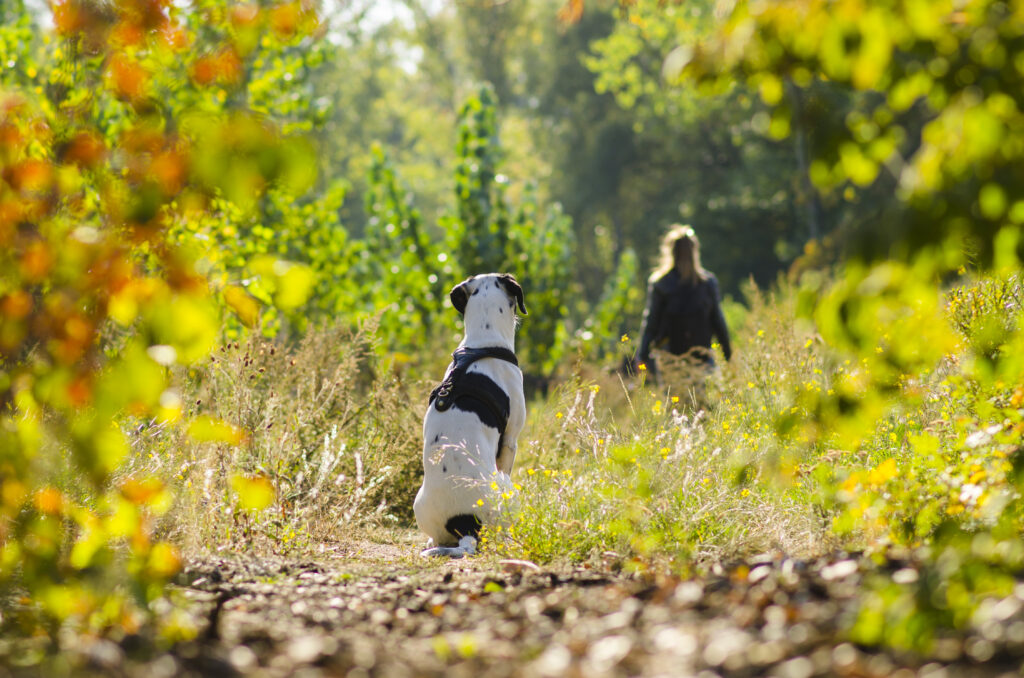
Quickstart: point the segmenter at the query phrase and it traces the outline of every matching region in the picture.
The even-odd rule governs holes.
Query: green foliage
[[[638,322],[645,301],[643,288],[635,283],[639,276],[639,264],[636,254],[628,248],[622,254],[613,273],[607,280],[601,297],[595,307],[593,313],[586,318],[578,335],[585,355],[589,360],[605,361],[614,356],[620,358],[618,346],[621,336],[627,336],[630,331],[637,332]]]
[[[962,239],[970,236],[975,256],[986,265],[1017,253],[1020,223],[1012,207],[1020,201],[1020,155],[1015,130],[1021,114],[1012,100],[1021,87],[1021,71],[1010,65],[1024,38],[1020,20],[1004,2],[979,2],[962,12],[942,0],[872,6],[829,2],[756,4],[739,2],[720,32],[676,63],[674,72],[706,84],[739,81],[758,91],[781,131],[790,129],[792,111],[783,95],[788,86],[806,90],[819,78],[874,95],[861,97],[859,109],[846,115],[846,125],[816,147],[809,175],[820,188],[870,186],[880,174],[891,173],[905,208],[883,221],[865,242],[868,254],[910,256],[925,247],[957,260]],[[904,112],[918,109],[926,124],[909,126]],[[915,144],[902,142],[920,135]]]
[[[831,285],[807,280],[803,305],[846,368],[823,393],[795,397],[795,410],[778,417],[780,428],[805,443],[805,464],[829,447],[852,459],[832,477],[822,469],[823,488],[839,508],[834,527],[882,550],[888,544],[929,545],[921,555],[923,574],[916,585],[877,580],[852,633],[857,640],[925,651],[946,631],[977,620],[993,596],[1005,595],[1011,574],[1019,569],[1020,531],[1014,453],[1021,402],[1016,394],[1024,373],[1015,352],[1021,340],[1015,274],[1020,264],[1020,224],[1013,207],[1021,201],[1018,94],[1022,75],[1010,56],[1020,51],[1024,28],[1010,5],[989,0],[960,8],[945,1],[877,4],[821,2],[735,3],[725,21],[703,41],[683,40],[666,66],[668,73],[717,92],[738,83],[758,93],[771,115],[767,130],[777,138],[799,133],[803,121],[794,105],[825,82],[848,90],[855,107],[811,149],[808,176],[820,191],[853,202],[877,189],[894,192],[898,203],[879,211],[873,227],[856,234],[856,260],[845,265]],[[969,261],[996,272],[995,279],[955,290],[944,308],[936,281]]]
[[[630,139],[611,137],[607,142],[620,149],[629,142],[636,147],[636,156],[615,158],[615,165],[631,164],[615,194],[620,206],[612,221],[628,235],[624,240],[646,260],[655,257],[659,237],[670,223],[681,221],[694,224],[702,240],[704,264],[715,272],[727,293],[738,293],[741,283],[752,276],[761,285],[771,285],[780,270],[790,266],[810,239],[832,238],[839,224],[860,221],[849,205],[834,206],[823,202],[806,179],[807,156],[821,134],[828,134],[829,119],[842,115],[847,103],[823,86],[803,96],[800,134],[792,141],[768,137],[769,115],[753,90],[731,81],[711,93],[702,93],[693,84],[668,76],[692,45],[712,34],[717,25],[715,2],[668,3],[644,0],[621,5],[620,17],[609,34],[594,41],[583,61],[593,74],[596,91],[610,96],[629,113]]]
[[[31,635],[136,628],[143,616],[163,609],[164,584],[180,566],[179,546],[303,550],[363,526],[408,525],[419,472],[421,398],[450,346],[455,315],[444,301],[448,288],[470,274],[504,270],[521,279],[530,311],[517,342],[528,375],[563,383],[533,402],[506,522],[486,534],[499,553],[543,560],[609,558],[688,569],[715,559],[777,549],[801,556],[839,547],[912,557],[915,576],[872,577],[848,633],[857,642],[926,651],[951,631],[986,622],[1023,563],[1020,438],[1024,425],[1024,334],[1020,326],[1021,203],[1020,17],[993,0],[956,9],[940,0],[877,5],[840,1],[736,3],[721,22],[708,3],[589,3],[578,24],[555,24],[552,8],[537,2],[460,5],[438,14],[413,1],[414,29],[330,27],[332,41],[304,3],[124,2],[55,4],[54,33],[41,31],[20,1],[0,10],[0,415],[0,580],[4,629]],[[707,380],[667,361],[658,384],[603,371],[631,355],[643,294],[644,260],[679,211],[700,226],[708,266],[725,277],[770,280],[802,250],[808,269],[828,258],[827,236],[870,244],[832,275],[811,272],[766,294],[751,286],[734,321],[736,355]],[[418,42],[425,56],[412,67],[402,39]],[[453,108],[470,79],[490,82]]]
[[[428,336],[444,309],[443,301],[446,297],[445,283],[451,280],[451,268],[435,243],[430,238],[419,212],[413,204],[412,196],[401,188],[393,168],[381,148],[376,145],[372,152],[372,162],[365,201],[369,220],[355,272],[360,278],[358,290],[368,292],[372,309],[386,309],[381,318],[380,328],[393,347],[409,349]]]
[[[574,289],[573,263],[574,241],[571,218],[564,214],[558,204],[552,205],[542,215],[538,209],[534,190],[528,186],[519,209],[509,225],[508,260],[505,267],[530,289],[528,294],[530,317],[524,322],[521,346],[527,364],[532,371],[548,377],[556,373],[566,356],[569,344],[567,324],[570,300]]]
[[[509,178],[496,174],[501,152],[498,134],[495,99],[491,87],[484,86],[464,103],[460,111],[459,119],[455,181],[456,213],[441,223],[447,234],[447,245],[461,268],[457,274],[463,278],[477,273],[501,270],[506,261],[507,240],[509,236],[507,208],[501,198],[502,186]]]
[[[239,17],[204,8],[203,31],[192,30],[194,16],[162,4],[126,2],[112,4],[62,3],[54,6],[55,35],[38,35],[24,5],[5,6],[0,46],[5,67],[0,78],[0,176],[0,503],[0,581],[6,606],[14,589],[28,598],[18,615],[2,619],[27,635],[55,635],[63,628],[92,632],[137,628],[180,565],[177,548],[159,537],[153,526],[168,510],[173,499],[162,478],[125,471],[132,447],[126,429],[141,418],[166,426],[181,416],[181,400],[167,373],[170,366],[196,364],[214,346],[219,330],[219,311],[196,259],[174,236],[177,224],[211,217],[221,196],[233,198],[250,210],[267,187],[300,191],[310,184],[306,145],[239,106],[221,107],[239,74],[237,34],[227,27]],[[250,19],[270,22],[266,44],[289,45],[314,18],[294,4],[254,9]],[[305,279],[286,265],[275,275],[274,302],[286,309],[303,304]],[[201,68],[207,49],[221,56],[210,79]]]
[[[526,369],[543,377],[552,376],[568,350],[569,334],[565,326],[573,280],[573,239],[572,222],[557,205],[552,205],[542,215],[534,187],[526,186],[517,205],[511,204],[509,178],[498,172],[503,151],[498,139],[496,104],[492,90],[485,86],[465,103],[461,111],[458,146],[459,158],[455,173],[456,211],[441,222],[446,232],[446,246],[454,265],[460,266],[455,278],[491,271],[511,272],[526,286],[527,302],[531,315],[524,323],[519,344],[525,357]]]

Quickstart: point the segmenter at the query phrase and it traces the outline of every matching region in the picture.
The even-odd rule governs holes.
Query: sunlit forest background
[[[926,651],[949,631],[987,622],[987,602],[1012,593],[1023,562],[1024,335],[1019,328],[1024,212],[1024,6],[1003,0],[777,1],[326,0],[322,1],[3,0],[0,11],[0,622],[5,633],[57,641],[63,631],[121,634],[152,626],[168,644],[196,633],[166,593],[184,558],[203,549],[306,554],[346,537],[412,528],[411,504],[421,473],[419,429],[430,387],[442,375],[462,328],[446,297],[451,286],[475,272],[506,271],[522,282],[529,310],[516,339],[532,409],[513,480],[520,495],[507,524],[484,532],[485,554],[577,563],[612,551],[633,567],[693,573],[713,562],[775,549],[804,556],[842,551],[914,558],[920,575],[866,584],[851,639]],[[720,280],[736,355],[711,378],[703,410],[683,390],[629,370],[660,236],[674,223],[691,223],[701,239],[703,264]]]

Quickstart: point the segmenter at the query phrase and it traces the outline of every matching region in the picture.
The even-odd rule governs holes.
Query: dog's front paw
[[[471,535],[460,538],[458,547],[432,547],[432,540],[428,542],[428,548],[422,551],[420,555],[423,557],[439,557],[446,556],[453,559],[461,558],[467,555],[476,555],[477,539]]]
[[[464,536],[459,541],[459,548],[463,550],[466,555],[475,555],[477,543],[477,539],[472,536]]]

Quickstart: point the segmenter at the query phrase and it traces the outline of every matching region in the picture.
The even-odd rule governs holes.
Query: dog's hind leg
[[[499,450],[496,460],[496,465],[498,469],[507,475],[511,475],[514,464],[516,453],[516,446],[503,444]]]
[[[475,555],[476,552],[477,540],[474,536],[466,536],[461,538],[457,547],[438,547],[428,548],[421,552],[420,556],[427,557],[436,557],[447,556],[454,559],[457,559],[467,555]]]

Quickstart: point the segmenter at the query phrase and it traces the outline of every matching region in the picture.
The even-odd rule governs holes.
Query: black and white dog
[[[517,438],[525,422],[526,412],[522,373],[513,351],[518,312],[527,315],[522,288],[514,277],[505,273],[472,276],[450,290],[451,303],[464,317],[465,333],[441,384],[432,393],[424,421],[424,480],[413,505],[418,526],[431,538],[423,555],[460,557],[475,553],[479,528],[497,518],[497,499],[511,487],[510,476],[517,448]]]

